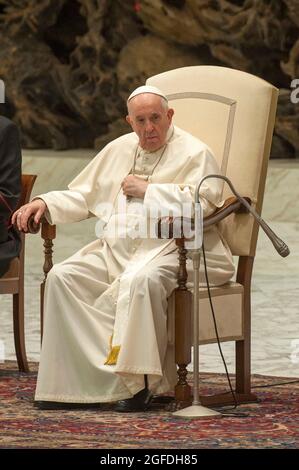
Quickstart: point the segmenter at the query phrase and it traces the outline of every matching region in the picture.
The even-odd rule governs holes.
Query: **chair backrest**
[[[190,66],[169,71],[149,78],[146,83],[160,88],[167,96],[170,102],[170,106],[175,109],[174,123],[207,143],[213,152],[221,169],[221,173],[230,178],[236,188],[242,195],[250,197],[257,211],[261,212],[268,161],[272,139],[275,118],[278,90],[269,83],[253,75],[240,71],[224,67],[214,66]],[[220,227],[234,255],[255,255],[258,227],[253,218],[246,214],[231,214]],[[229,188],[225,185],[223,189],[223,199],[231,195]]]
[[[18,208],[27,203],[28,203],[30,198],[33,186],[37,177],[36,175],[30,175],[24,174],[22,175],[21,188],[21,193],[17,208]]]

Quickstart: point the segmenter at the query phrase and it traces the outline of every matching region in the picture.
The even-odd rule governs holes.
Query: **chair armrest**
[[[36,234],[40,231],[41,225],[42,227],[44,226],[55,227],[55,225],[50,225],[46,219],[45,217],[42,217],[39,223],[37,225],[34,220],[34,215],[31,215],[28,220],[27,225],[27,232],[26,232],[22,230],[20,232],[26,234],[24,233]],[[15,222],[14,226],[17,231],[19,231],[18,227],[17,226]]]
[[[204,219],[203,224],[203,228],[206,228],[219,222],[225,218],[232,213],[248,213],[248,211],[237,198],[238,197],[233,196],[225,200],[224,204],[221,208],[217,208],[217,210],[212,214]],[[247,197],[243,198],[251,205],[251,199]]]
[[[28,233],[32,234],[36,234],[39,233],[39,232],[42,227],[42,233],[41,235],[43,239],[55,239],[56,235],[56,225],[52,225],[47,221],[45,217],[42,217],[39,223],[37,225],[34,220],[34,216],[33,215],[29,217],[27,225]]]
[[[42,218],[40,222],[41,223],[36,224],[34,221],[34,217],[33,215],[29,217],[27,224],[28,233],[35,234],[39,232],[40,230],[41,225],[44,221],[46,219]]]
[[[234,197],[229,197],[221,208],[217,208],[215,212],[203,220],[203,227],[204,229],[218,223],[232,213],[247,213],[248,211],[242,204],[237,197],[233,196]],[[183,231],[184,222],[186,222],[186,218],[180,217],[174,219],[173,217],[170,217],[166,219],[159,219],[156,228],[156,232],[159,238],[165,238],[165,237],[161,235],[166,233],[170,234],[166,238],[170,238],[168,239],[174,238],[173,233],[174,224],[176,224],[176,229],[179,223],[181,227],[181,239],[185,238]],[[194,219],[191,219],[191,229],[194,230]],[[250,205],[251,203],[251,199],[247,197],[244,197]],[[190,219],[188,219],[188,220],[190,224]]]

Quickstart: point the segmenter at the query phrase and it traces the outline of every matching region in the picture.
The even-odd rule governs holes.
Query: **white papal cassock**
[[[173,347],[167,343],[167,299],[177,284],[178,261],[174,241],[136,237],[136,228],[142,219],[139,207],[171,209],[179,204],[192,202],[195,184],[205,175],[219,172],[215,159],[206,145],[189,134],[176,127],[171,127],[168,132],[166,146],[154,152],[148,152],[138,147],[138,138],[135,133],[125,135],[108,144],[75,179],[66,191],[55,191],[39,196],[48,204],[47,219],[53,224],[74,222],[93,216],[98,217],[102,229],[101,236],[67,260],[54,266],[48,275],[45,294],[44,332],[35,400],[87,403],[108,402],[131,397],[144,387],[144,374],[148,375],[149,388],[155,393],[168,391],[176,383],[176,371]],[[216,285],[223,284],[233,276],[234,268],[231,253],[215,226],[206,231],[204,236],[210,283]],[[132,170],[135,157],[135,174],[148,178],[149,183],[143,200],[125,198],[121,189],[121,182]],[[201,187],[200,198],[204,216],[210,215],[220,204],[221,185],[218,180],[206,180]],[[111,227],[117,227],[117,236],[111,236]],[[126,237],[119,236],[126,233]]]

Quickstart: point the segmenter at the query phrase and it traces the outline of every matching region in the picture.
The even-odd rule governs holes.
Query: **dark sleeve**
[[[13,227],[9,227],[9,221],[11,213],[16,207],[20,196],[21,188],[21,151],[17,127],[9,120],[0,116],[0,207],[0,277],[6,272],[9,267],[11,259],[19,255],[21,247],[21,242],[19,233]],[[7,202],[10,207],[10,210],[7,206]]]
[[[0,129],[0,192],[13,211],[16,207],[20,196],[21,188],[21,150],[18,130],[14,123],[8,121],[9,123]],[[10,213],[9,209],[0,201],[0,217],[6,219],[9,217]]]

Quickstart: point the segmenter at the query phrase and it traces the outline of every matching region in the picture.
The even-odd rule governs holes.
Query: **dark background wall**
[[[211,64],[228,66],[255,74],[269,81],[281,89],[271,157],[293,158],[299,155],[299,105],[290,101],[291,80],[299,77],[299,0],[101,0],[0,0],[0,77],[6,84],[6,104],[1,106],[1,112],[14,120],[22,130],[22,143],[25,148],[45,148],[64,149],[78,147],[101,147],[108,141],[129,130],[123,118],[126,112],[125,99],[131,90],[144,83],[147,77],[170,69],[188,65]]]

